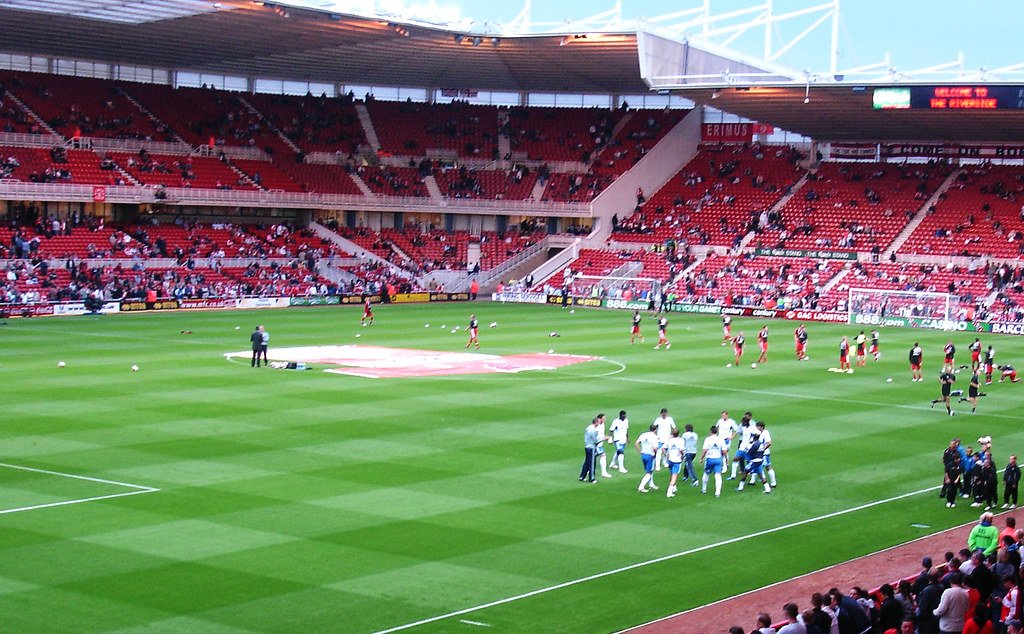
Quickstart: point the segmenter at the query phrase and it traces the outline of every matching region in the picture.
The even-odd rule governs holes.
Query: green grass
[[[612,631],[778,581],[971,520],[973,508],[947,509],[932,491],[797,526],[775,529],[939,484],[942,450],[951,436],[993,435],[998,465],[1024,440],[1018,421],[1020,385],[995,384],[973,417],[963,405],[953,419],[930,407],[945,332],[883,330],[883,360],[848,376],[829,373],[841,334],[856,335],[856,327],[810,324],[810,363],[792,359],[792,322],[772,322],[771,362],[756,369],[727,367],[718,318],[671,315],[672,350],[652,351],[653,320],[644,322],[648,344],[628,346],[629,313],[539,306],[463,305],[381,306],[374,327],[358,329],[359,307],[227,312],[195,312],[24,320],[0,327],[0,382],[3,386],[0,462],[154,488],[156,492],[0,514],[0,605],[10,631],[337,631],[372,632],[478,606],[685,551],[691,553],[425,624],[412,630],[432,633],[472,628],[458,619],[479,621],[505,631]],[[772,429],[780,487],[769,497],[755,487],[741,494],[727,487],[719,501],[686,486],[675,499],[635,492],[641,469],[635,451],[627,456],[630,472],[592,486],[578,483],[583,428],[595,413],[628,409],[634,438],[662,407],[703,434],[724,408],[738,417],[749,408]],[[410,348],[462,351],[465,336],[422,325],[464,325],[471,310],[481,318],[484,353],[558,352],[597,355],[605,359],[550,372],[376,380],[309,372],[260,370],[222,358],[224,352],[246,349],[253,324],[266,323],[274,347],[357,343]],[[0,511],[130,491],[115,485],[0,467]],[[905,352],[916,337],[926,350],[926,383],[911,384]],[[986,335],[1004,362],[1024,358],[1024,340]],[[954,335],[963,361],[973,335]],[[736,320],[753,342],[758,321]]]

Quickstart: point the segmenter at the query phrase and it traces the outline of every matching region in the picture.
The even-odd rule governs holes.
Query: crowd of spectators
[[[937,634],[941,633],[988,634],[1021,634],[1021,549],[1024,542],[1024,530],[1017,529],[1014,516],[1005,517],[1002,529],[995,526],[993,513],[985,512],[971,532],[964,549],[944,553],[944,563],[935,566],[932,557],[923,557],[919,572],[869,591],[858,585],[846,592],[834,587],[825,592],[815,592],[810,596],[809,606],[802,610],[795,603],[786,603],[779,621],[774,621],[768,613],[757,614],[751,634]],[[729,629],[730,634],[743,634],[748,631],[738,625]]]

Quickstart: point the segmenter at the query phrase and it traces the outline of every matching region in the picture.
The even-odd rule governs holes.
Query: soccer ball
[[[548,352],[548,354],[553,354],[554,352],[554,350],[553,349],[549,349]]]
[[[442,325],[441,327],[442,329],[446,329],[447,327],[446,325]]]
[[[134,372],[138,372],[139,370],[139,366],[137,365],[132,365],[131,367],[131,371]]]
[[[57,365],[59,369],[60,368],[64,368],[66,364],[65,363],[64,361],[59,361]]]
[[[426,328],[429,328],[430,326],[429,322],[427,325],[426,323],[424,327]]]
[[[757,368],[757,364],[756,363],[752,363],[750,367],[753,369],[755,369]]]
[[[497,322],[491,322],[490,325],[491,328],[494,328],[498,326]]]
[[[893,381],[892,377],[888,377],[886,380],[887,383],[892,383]]]
[[[727,363],[726,366],[727,368],[731,368],[732,367],[732,363]]]
[[[361,336],[360,332],[359,334],[358,332],[355,336],[356,338],[360,338]]]
[[[575,313],[574,309],[571,309],[570,312],[570,314],[574,314]]]
[[[234,330],[235,329],[236,330],[240,330],[240,326],[235,326]]]
[[[450,332],[452,333],[450,334],[454,334],[457,333],[457,329],[458,331],[457,327],[456,329],[452,329]]]

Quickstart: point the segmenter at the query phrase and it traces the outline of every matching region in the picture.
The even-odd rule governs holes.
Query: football
[[[731,363],[727,363],[726,366],[727,368],[731,368],[732,366],[732,364]]]
[[[892,383],[893,381],[892,377],[888,377],[886,380],[887,383]]]
[[[139,366],[137,365],[132,365],[131,367],[131,371],[134,372],[140,371],[139,370]]]
[[[755,369],[757,368],[757,364],[756,363],[752,363],[750,367],[753,369]]]
[[[553,349],[549,349],[548,352],[548,354],[553,354],[554,352],[554,350]]]
[[[64,361],[59,361],[57,365],[60,368],[64,368],[66,364],[65,363]]]

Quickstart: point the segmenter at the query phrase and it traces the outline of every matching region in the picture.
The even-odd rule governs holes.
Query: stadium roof
[[[687,98],[755,121],[759,121],[818,140],[833,141],[926,141],[938,140],[953,142],[982,141],[1024,141],[1024,110],[1005,109],[981,110],[874,109],[873,104],[873,86],[834,85],[830,86],[770,86],[686,89],[677,92]]]
[[[225,0],[211,3],[189,0],[0,0],[0,50],[6,52],[242,76],[368,85],[508,91],[631,94],[650,92],[642,77],[636,31],[531,34],[508,36],[455,31],[444,27],[358,16],[251,0]],[[749,67],[715,53],[704,53],[692,51],[694,68]]]

